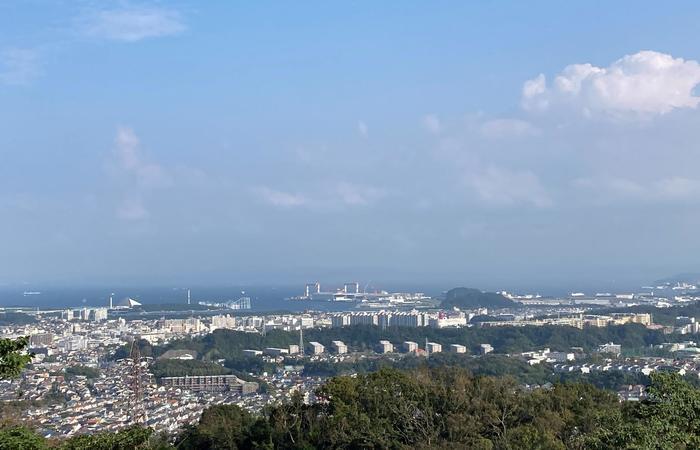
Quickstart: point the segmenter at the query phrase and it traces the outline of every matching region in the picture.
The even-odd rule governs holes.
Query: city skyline
[[[55,2],[0,3],[0,249],[0,284],[199,285],[229,283],[293,284],[319,279],[413,282],[493,288],[584,285],[636,286],[679,273],[698,271],[700,244],[696,237],[700,188],[698,140],[700,52],[696,47],[700,6],[693,3],[618,2],[604,7],[582,2],[495,5],[408,2],[398,6],[361,2],[342,5],[203,5],[186,2]]]

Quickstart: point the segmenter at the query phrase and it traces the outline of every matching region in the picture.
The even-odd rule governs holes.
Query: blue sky
[[[0,283],[192,283],[301,282],[308,279],[363,279],[455,283],[492,288],[530,288],[566,285],[631,285],[678,272],[696,271],[699,263],[700,138],[697,85],[700,80],[700,5],[690,1],[662,5],[657,2],[184,2],[0,1],[0,250]]]

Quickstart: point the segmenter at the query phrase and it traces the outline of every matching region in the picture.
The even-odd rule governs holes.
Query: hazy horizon
[[[294,284],[314,280],[381,280],[385,282],[529,290],[605,286],[629,288],[675,274],[700,271],[700,187],[699,162],[700,4],[627,1],[595,6],[586,1],[494,4],[458,2],[235,4],[138,1],[50,1],[0,2],[0,285],[139,285]]]

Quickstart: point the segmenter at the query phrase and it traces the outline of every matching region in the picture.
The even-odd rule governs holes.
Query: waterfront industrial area
[[[511,303],[506,307],[442,307],[443,298],[432,298],[420,293],[360,292],[359,283],[348,283],[336,291],[323,292],[317,282],[306,286],[302,295],[289,301],[308,303],[306,312],[262,313],[247,311],[252,299],[198,302],[202,310],[186,309],[196,304],[187,296],[189,305],[174,305],[146,313],[139,302],[131,298],[115,301],[110,297],[105,307],[81,307],[57,309],[5,308],[0,316],[6,318],[0,328],[0,338],[29,337],[33,361],[18,379],[0,381],[0,398],[5,405],[15,405],[22,420],[32,424],[46,436],[69,436],[103,430],[118,430],[137,422],[168,433],[197,421],[203,410],[212,404],[236,404],[256,414],[269,405],[285,402],[298,392],[305,402],[315,402],[315,391],[329,375],[312,371],[309,367],[403,361],[414,358],[427,360],[441,354],[472,360],[500,355],[529,366],[540,366],[553,373],[591,374],[609,372],[646,375],[661,370],[699,377],[700,373],[700,347],[696,344],[700,323],[695,316],[679,314],[671,323],[656,323],[655,312],[695,304],[700,298],[694,285],[662,286],[636,293],[586,295],[578,292],[559,298],[498,293]],[[576,330],[599,329],[632,324],[669,336],[667,341],[648,346],[642,353],[632,354],[619,342],[600,342],[595,348],[531,346],[520,351],[505,351],[490,341],[461,341],[460,330],[519,329],[533,327],[563,327]],[[229,332],[257,338],[235,353],[199,353],[192,342]],[[360,327],[376,330],[371,342],[358,337],[343,342],[338,333]],[[620,399],[633,400],[644,397],[644,388],[630,383],[619,390]],[[349,307],[343,311],[323,311],[317,307],[324,302],[341,302]],[[155,348],[172,348],[159,354],[139,349],[139,343]],[[162,368],[182,365],[184,372],[163,374]],[[265,345],[269,336],[282,336],[276,345]],[[403,332],[421,338],[397,340]]]

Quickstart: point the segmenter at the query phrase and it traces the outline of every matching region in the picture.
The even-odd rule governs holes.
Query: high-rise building
[[[236,318],[231,316],[227,314],[228,315],[216,315],[211,317],[211,330],[220,329],[231,329],[236,328]]]
[[[108,316],[108,312],[107,308],[97,308],[92,311],[92,316],[94,321],[98,322],[102,321],[107,320]]]
[[[37,333],[30,336],[30,347],[45,347],[50,346],[53,342],[53,338],[54,338],[53,334],[49,333]]]
[[[87,339],[83,336],[78,336],[75,335],[62,339],[58,344],[59,349],[65,352],[78,351],[87,349]]]
[[[346,326],[349,326],[351,323],[351,316],[348,314],[344,314],[340,313],[342,314],[337,314],[332,316],[331,319],[331,326],[334,328],[338,328]]]

